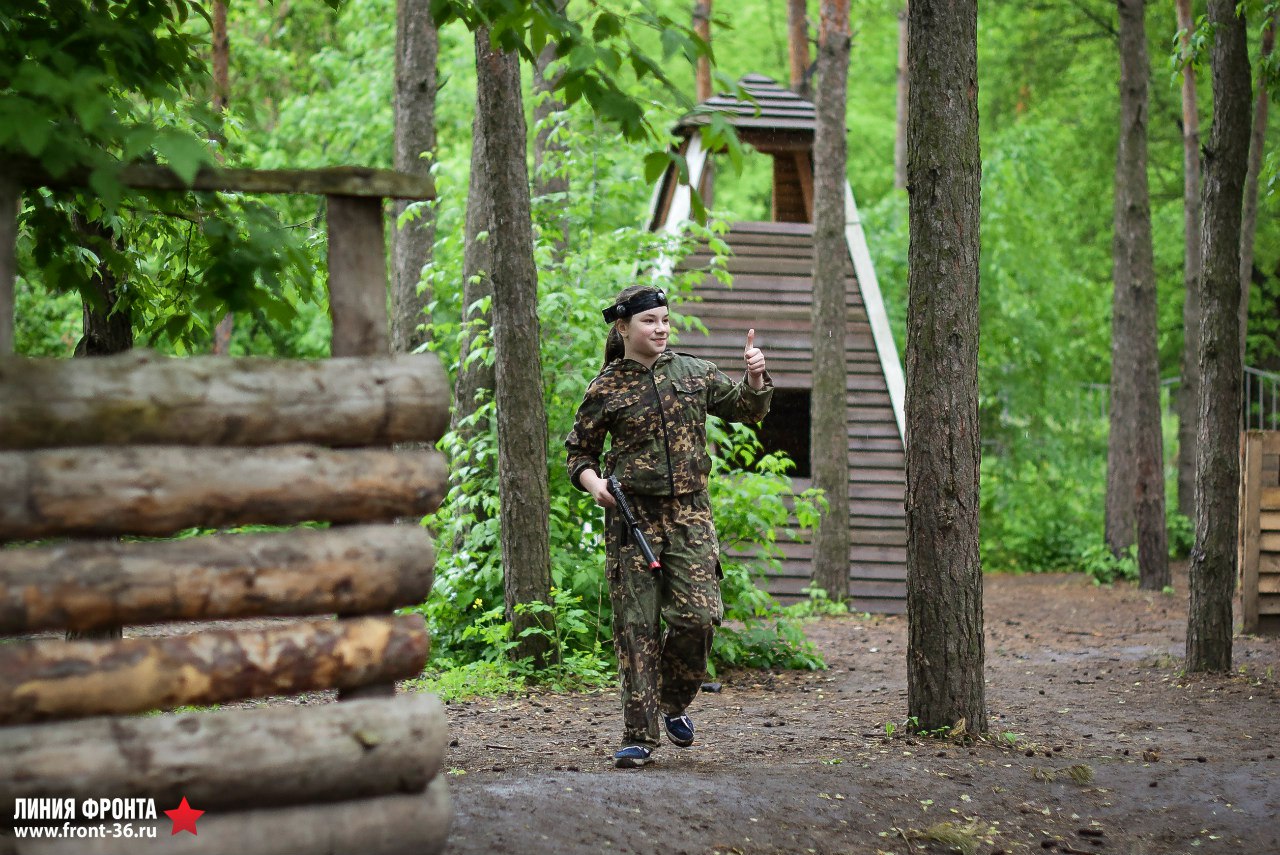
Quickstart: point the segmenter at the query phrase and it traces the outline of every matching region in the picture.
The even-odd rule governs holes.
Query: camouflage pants
[[[662,724],[659,713],[680,714],[695,697],[704,679],[714,631],[723,616],[718,577],[718,543],[706,491],[671,498],[636,495],[628,497],[643,530],[662,567],[656,572],[648,569],[638,549],[615,512],[606,513],[606,552],[615,645],[619,664],[624,725],[623,745],[658,745]]]

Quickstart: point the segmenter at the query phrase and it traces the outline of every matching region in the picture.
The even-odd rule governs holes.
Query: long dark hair
[[[622,357],[626,351],[623,340],[615,322],[610,328],[605,346],[603,366],[606,366],[613,361]],[[661,289],[647,285],[633,285],[625,288],[620,291],[614,301],[615,305],[624,303],[636,295],[648,292],[657,292]]]

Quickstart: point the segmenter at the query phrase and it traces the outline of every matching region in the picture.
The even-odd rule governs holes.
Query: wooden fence
[[[396,443],[434,443],[448,426],[448,382],[434,355],[388,356],[381,199],[430,197],[430,182],[367,169],[299,173],[203,173],[200,182],[220,189],[327,194],[333,359],[319,361],[195,357],[175,360],[142,351],[85,360],[30,359],[0,354],[0,545],[0,628],[0,708],[0,824],[11,824],[17,799],[151,799],[159,818],[126,823],[156,839],[20,840],[0,827],[0,852],[440,852],[445,843],[452,810],[440,769],[448,740],[443,708],[431,695],[394,696],[394,681],[421,673],[430,643],[422,616],[392,613],[427,598],[435,562],[426,530],[393,521],[437,508],[448,479],[439,453]],[[273,705],[142,717],[138,713],[337,688],[346,703]],[[219,621],[190,634],[149,633],[117,640],[65,640],[39,633],[173,622]],[[203,812],[196,835],[173,833],[165,812],[183,801]],[[264,533],[225,533],[159,541],[186,530],[327,523]],[[0,246],[0,307],[11,307],[12,277],[12,246]],[[164,172],[148,168],[131,179],[135,186],[166,186]],[[0,205],[0,238],[12,239],[14,206]],[[0,322],[0,344],[11,344],[12,309]],[[72,825],[96,822],[79,813]]]
[[[1280,431],[1247,431],[1244,436],[1244,461],[1241,496],[1241,577],[1243,628],[1246,633],[1280,635]]]

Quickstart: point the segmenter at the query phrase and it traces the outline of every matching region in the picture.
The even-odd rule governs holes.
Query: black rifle
[[[649,570],[659,570],[661,565],[652,550],[626,497],[620,484],[615,476],[610,476],[607,480],[608,490],[614,498],[624,521],[648,565]]]

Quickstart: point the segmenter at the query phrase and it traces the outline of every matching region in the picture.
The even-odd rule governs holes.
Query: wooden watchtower
[[[812,380],[811,317],[813,261],[813,150],[816,125],[815,106],[762,75],[747,75],[740,83],[756,103],[722,95],[704,101],[704,106],[725,114],[745,143],[773,161],[770,221],[734,222],[725,239],[733,252],[727,266],[734,280],[731,288],[708,276],[694,290],[699,302],[687,308],[706,325],[710,335],[685,334],[676,349],[713,361],[731,371],[740,366],[745,329],[755,327],[757,344],[765,350],[776,389],[772,410],[760,432],[766,450],[785,450],[796,462],[796,490],[810,487],[810,423]],[[847,420],[850,514],[849,607],[882,614],[905,611],[906,537],[905,527],[904,378],[851,188],[846,183],[846,302]],[[670,168],[655,192],[650,221],[652,230],[675,230],[690,214],[690,185],[681,185]],[[782,544],[785,557],[780,575],[767,580],[770,591],[783,600],[795,599],[810,581],[812,545],[804,542]],[[698,130],[708,116],[695,112],[676,127],[688,165],[690,183],[707,197],[711,172]],[[676,266],[691,269],[705,264],[710,254],[705,245]]]

